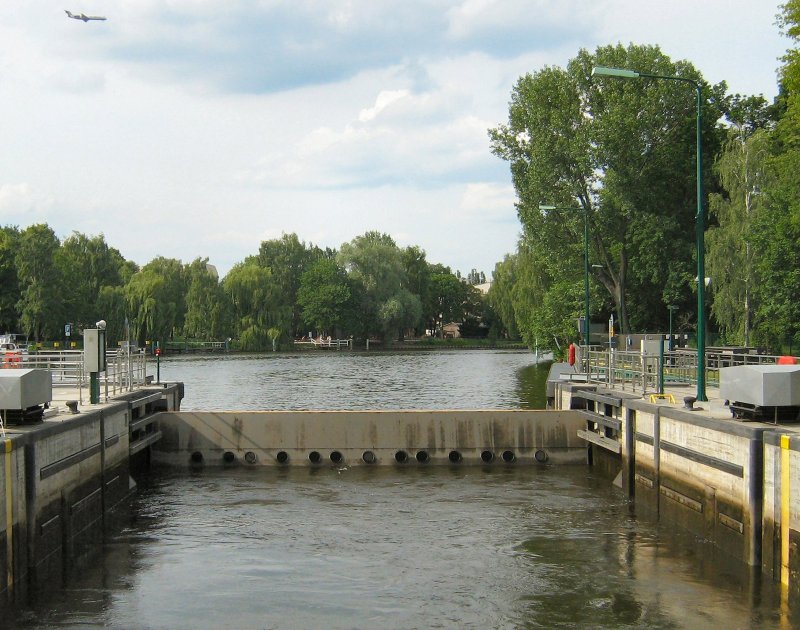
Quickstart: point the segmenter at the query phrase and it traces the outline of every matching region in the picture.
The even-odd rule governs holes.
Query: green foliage
[[[56,262],[59,241],[51,228],[43,223],[28,227],[21,232],[17,244],[15,262],[19,283],[22,289],[17,306],[19,313],[19,321],[23,331],[36,342],[57,334],[62,324],[62,306],[61,277]]]
[[[208,265],[208,259],[196,258],[187,268],[188,289],[186,296],[186,313],[183,331],[184,337],[202,340],[226,340],[230,329],[230,309],[223,288],[219,282],[216,273],[211,271]]]
[[[712,313],[729,343],[749,346],[755,308],[754,296],[757,290],[756,253],[752,240],[753,218],[763,204],[761,191],[767,187],[766,164],[769,152],[769,139],[767,130],[741,123],[730,128],[729,137],[715,164],[724,193],[712,194],[709,199],[709,214],[716,219],[717,225],[710,228],[706,236],[707,250],[707,273],[712,278],[714,295]]]
[[[318,331],[335,333],[338,338],[353,319],[353,294],[347,274],[331,259],[323,258],[318,260],[302,275],[297,297],[298,304],[302,310],[302,319],[308,327]]]
[[[800,39],[800,0],[788,0],[781,7],[783,11],[777,20],[785,35],[794,40],[793,48],[789,49],[783,58],[784,64],[780,71],[781,81],[786,91],[794,96],[795,100],[800,92],[800,51],[796,45]]]
[[[132,342],[136,340],[135,330],[130,328],[131,323],[128,314],[125,286],[111,286],[105,285],[100,289],[97,299],[96,306],[97,310],[107,322],[106,339],[109,346],[116,346],[121,340],[127,340],[127,334],[130,330]]]
[[[719,143],[715,123],[720,114],[724,86],[708,87],[688,62],[672,62],[656,46],[600,47],[592,55],[583,49],[564,69],[549,67],[520,78],[512,93],[508,123],[490,131],[493,153],[510,162],[512,177],[519,199],[518,210],[528,248],[525,265],[531,264],[533,276],[517,275],[520,282],[531,285],[532,295],[518,291],[515,322],[529,345],[536,338],[558,345],[574,332],[574,322],[583,311],[578,287],[583,274],[583,222],[589,221],[589,263],[603,265],[596,276],[605,288],[624,330],[658,328],[667,317],[666,295],[676,294],[690,298],[689,278],[693,277],[695,196],[694,159],[696,111],[694,93],[689,85],[676,81],[593,79],[590,72],[594,66],[622,67],[659,75],[684,77],[699,82],[703,91],[703,150],[709,160]],[[540,204],[557,205],[557,209],[541,210]]]
[[[303,273],[317,260],[323,256],[323,252],[315,246],[306,246],[305,242],[301,242],[296,234],[285,234],[279,239],[261,242],[257,263],[270,271],[273,287],[271,291],[273,312],[286,311],[291,315],[287,318],[282,317],[279,325],[288,336],[293,336],[302,330],[301,308],[297,299]]]
[[[560,352],[562,348],[578,337],[577,317],[583,311],[582,286],[579,275],[569,275],[547,260],[547,252],[535,243],[522,241],[518,256],[519,280],[513,290],[515,316],[523,339],[530,348],[538,348],[542,351]]]
[[[498,336],[514,339],[519,337],[514,310],[514,301],[512,293],[517,281],[517,259],[515,255],[506,255],[503,261],[497,263],[493,273],[493,282],[488,294],[487,299],[497,316],[498,325],[496,327]]]
[[[233,338],[239,339],[240,349],[264,351],[269,347],[269,336],[267,331],[274,327],[282,331],[288,331],[292,315],[291,307],[275,297],[281,290],[273,281],[272,272],[260,264],[256,258],[251,257],[233,267],[223,281],[223,288],[231,303],[233,327]]]
[[[430,317],[430,313],[426,311],[425,305],[430,303],[430,266],[426,259],[426,254],[422,249],[416,246],[412,246],[401,250],[401,257],[407,278],[407,289],[418,297],[420,301],[421,315],[413,326],[416,334],[422,334]]]
[[[355,238],[349,243],[343,244],[337,257],[358,289],[359,305],[363,326],[362,333],[366,335],[376,334],[385,339],[392,340],[403,335],[403,330],[416,326],[422,315],[421,299],[408,290],[409,279],[404,265],[403,254],[389,235],[373,231]]]
[[[0,332],[14,332],[18,330],[18,323],[17,304],[21,297],[15,261],[19,232],[16,228],[10,227],[0,228],[0,285],[2,289],[0,293]]]
[[[800,40],[800,0],[790,0],[782,6],[783,12],[779,19],[780,26],[792,40],[793,46],[783,58],[784,64],[780,71],[782,89],[778,100],[780,117],[770,135],[772,155],[767,161],[768,181],[763,190],[763,205],[752,218],[752,242],[757,255],[754,261],[754,270],[758,280],[754,292],[756,307],[753,339],[758,343],[778,348],[788,340],[800,342],[800,52],[797,45]]]
[[[468,299],[471,295],[472,287],[455,276],[451,273],[438,271],[430,274],[430,296],[435,307],[434,320],[437,324],[440,331],[442,326],[454,322],[462,322],[466,319],[470,306]],[[431,326],[434,330],[437,326]]]
[[[96,321],[102,318],[107,318],[107,314],[101,311],[97,304],[101,289],[105,286],[118,286],[122,284],[122,271],[125,267],[125,261],[120,253],[107,245],[102,234],[94,237],[90,237],[74,232],[62,242],[56,258],[64,284],[70,289],[64,293],[64,316],[79,330],[84,327],[93,326]]]
[[[281,335],[281,330],[276,327],[271,327],[266,331],[268,337],[272,343],[272,349],[274,353],[277,348],[277,342]]]
[[[0,297],[0,324],[10,332],[26,332],[38,340],[61,340],[65,323],[72,323],[75,337],[101,318],[107,321],[107,340],[112,347],[129,335],[140,344],[177,338],[200,340],[231,340],[236,349],[262,351],[309,328],[339,337],[379,335],[392,340],[424,325],[422,305],[424,296],[431,311],[446,312],[455,321],[476,323],[492,316],[472,290],[441,265],[430,265],[419,247],[399,249],[389,235],[370,232],[345,245],[340,267],[335,251],[301,243],[295,234],[262,243],[258,254],[235,265],[221,283],[206,258],[198,258],[186,265],[175,259],[157,257],[141,269],[105,243],[104,235],[88,236],[75,232],[60,243],[50,227],[38,224],[21,232],[13,227],[0,228],[0,275],[4,289]],[[431,291],[434,276],[438,287],[450,286],[452,295]]]

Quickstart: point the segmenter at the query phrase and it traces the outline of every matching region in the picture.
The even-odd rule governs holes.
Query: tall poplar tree
[[[755,213],[763,206],[763,194],[767,184],[767,162],[770,150],[769,128],[771,124],[767,103],[762,97],[742,97],[736,95],[732,98],[727,117],[730,122],[727,139],[715,163],[722,191],[709,197],[709,213],[718,223],[709,229],[706,240],[708,250],[707,273],[711,277],[714,297],[712,314],[721,327],[728,343],[750,345],[755,308],[754,296],[758,279],[756,273],[756,255],[752,232]]]
[[[790,0],[782,6],[783,12],[779,20],[784,33],[792,39],[792,46],[783,58],[784,65],[780,70],[781,89],[777,103],[783,110],[773,133],[773,155],[769,161],[770,182],[764,208],[755,216],[753,230],[754,245],[759,253],[755,268],[760,278],[757,286],[756,341],[771,346],[777,351],[782,343],[791,342],[795,349],[800,342],[800,0]]]

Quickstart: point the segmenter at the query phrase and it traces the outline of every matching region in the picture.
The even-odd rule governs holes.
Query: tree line
[[[676,329],[687,333],[696,329],[696,120],[695,90],[687,83],[675,80],[602,78],[591,76],[594,66],[623,68],[654,75],[689,79],[701,85],[702,156],[707,214],[705,233],[708,317],[726,345],[763,345],[778,351],[786,342],[800,344],[800,50],[800,0],[784,3],[778,26],[794,41],[779,70],[779,96],[770,104],[761,96],[729,94],[725,82],[710,86],[688,61],[672,61],[657,45],[599,46],[593,53],[583,50],[564,67],[548,67],[520,78],[512,90],[508,122],[488,131],[494,154],[509,162],[523,231],[516,250],[495,266],[489,301],[505,327],[531,345],[557,350],[580,336],[575,322],[584,311],[584,220],[589,226],[590,311],[594,322],[605,322],[613,315],[621,332],[666,332],[672,307]]]
[[[420,335],[428,331],[441,331],[443,323],[458,322],[466,335],[486,334],[494,319],[478,288],[444,265],[427,262],[425,252],[416,246],[399,248],[390,236],[371,230],[334,250],[304,243],[294,233],[261,243],[259,251],[238,263],[220,280],[206,257],[187,263],[159,256],[140,268],[107,244],[103,235],[89,236],[76,232],[61,241],[47,224],[36,224],[23,229],[12,226],[0,227],[0,330],[25,333],[32,341],[63,340],[67,323],[77,332],[104,318],[107,323],[107,338],[111,345],[129,337],[139,343],[176,339],[232,341],[233,348],[260,351],[308,334],[360,339],[375,338],[391,341],[408,334]],[[476,282],[486,278],[473,269],[467,277]]]

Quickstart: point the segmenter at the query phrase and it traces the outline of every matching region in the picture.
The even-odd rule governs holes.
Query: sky
[[[107,243],[141,266],[159,255],[186,261],[207,257],[222,275],[257,250],[261,242],[294,232],[305,243],[334,248],[371,229],[387,233],[402,247],[417,245],[427,253],[427,260],[467,273],[473,268],[490,276],[496,263],[515,250],[520,230],[508,164],[491,154],[487,130],[507,122],[509,97],[518,78],[547,66],[563,66],[581,50],[611,44],[657,44],[672,60],[689,59],[709,83],[726,81],[731,92],[776,96],[779,59],[790,45],[776,24],[779,0],[327,0],[69,0],[63,3],[18,0],[4,8],[0,29],[0,225],[48,224],[62,240],[73,232],[104,235]],[[69,20],[61,5],[75,13],[106,16],[106,22]]]

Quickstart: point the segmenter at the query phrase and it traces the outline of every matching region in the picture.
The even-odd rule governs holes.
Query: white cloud
[[[749,94],[763,93],[770,98],[778,94],[775,71],[779,64],[778,59],[789,44],[780,36],[775,21],[781,3],[777,0],[723,0],[700,2],[693,0],[640,0],[634,3],[604,0],[595,6],[599,17],[595,38],[598,44],[609,43],[657,43],[673,60],[684,59],[691,61],[710,83],[726,81],[731,90]]]
[[[497,217],[501,220],[507,221],[509,217],[509,208],[513,208],[516,200],[516,194],[512,185],[500,185],[492,183],[469,183],[464,190],[460,206],[466,214],[477,216],[485,215],[489,218]]]
[[[710,0],[706,3],[602,0],[589,4],[575,0],[409,0],[384,3],[356,0],[320,4],[311,0],[281,1],[144,0],[134,3],[109,3],[99,9],[109,21],[85,24],[66,18],[60,7],[23,0],[0,23],[0,118],[4,127],[0,161],[0,223],[23,225],[46,220],[62,237],[75,230],[91,234],[103,232],[110,244],[141,264],[159,254],[188,260],[208,256],[223,276],[233,264],[258,251],[259,241],[290,232],[323,247],[336,247],[371,228],[386,231],[404,245],[417,244],[428,252],[428,259],[466,271],[474,267],[487,273],[515,246],[519,229],[507,164],[491,155],[486,130],[506,120],[511,88],[520,75],[548,65],[564,65],[579,49],[620,42],[658,43],[670,57],[691,59],[710,81],[727,80],[735,91],[774,94],[775,59],[787,45],[773,24],[779,1]]]
[[[54,204],[53,198],[34,189],[27,183],[20,183],[16,184],[0,184],[0,221],[7,217],[13,217],[17,222],[22,216],[30,222],[20,226],[24,228],[27,224],[47,220],[48,214]]]
[[[384,110],[400,100],[409,96],[409,90],[405,89],[397,90],[386,90],[379,93],[376,99],[373,107],[366,109],[362,109],[358,116],[358,120],[363,123],[369,122],[373,120]]]

